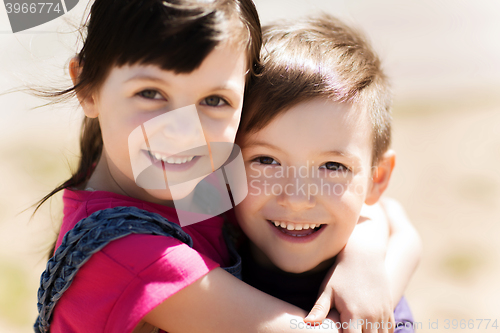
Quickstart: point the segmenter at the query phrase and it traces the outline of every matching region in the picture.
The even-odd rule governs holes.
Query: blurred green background
[[[416,319],[423,323],[424,331],[429,331],[428,322],[439,320],[439,329],[431,332],[445,332],[443,320],[488,318],[500,320],[500,247],[499,242],[500,230],[500,2],[484,0],[376,0],[257,0],[256,4],[264,24],[278,18],[288,18],[321,11],[329,12],[364,30],[380,55],[394,90],[394,148],[397,153],[397,165],[388,193],[401,201],[424,241],[424,257],[406,293]],[[44,103],[21,92],[0,96],[0,332],[30,332],[36,313],[36,292],[48,249],[53,240],[62,216],[60,198],[55,198],[31,220],[32,205],[67,177],[77,155],[77,140],[82,114],[75,103],[29,110]],[[69,59],[77,50],[76,34],[70,23],[79,24],[87,2],[81,1],[77,7],[65,16],[25,32],[12,34],[4,7],[0,5],[0,92],[28,84],[58,87],[70,84],[66,66]],[[458,329],[454,332],[484,330]]]

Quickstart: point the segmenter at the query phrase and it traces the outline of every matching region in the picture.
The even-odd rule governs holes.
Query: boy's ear
[[[96,118],[98,115],[98,111],[96,107],[95,98],[92,94],[87,94],[81,90],[77,95],[79,102],[83,109],[86,116],[90,118]],[[79,77],[82,69],[79,63],[79,59],[75,56],[70,60],[69,67],[69,73],[74,86],[78,83]]]
[[[395,152],[392,150],[388,150],[381,158],[378,164],[374,169],[372,173],[372,182],[371,187],[368,192],[365,201],[366,204],[370,205],[375,204],[386,189],[389,183],[390,178],[395,165]]]

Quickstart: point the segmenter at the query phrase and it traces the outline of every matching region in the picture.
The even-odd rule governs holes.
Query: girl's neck
[[[84,187],[87,188],[89,187],[97,191],[106,191],[115,193],[127,196],[130,196],[115,182],[111,176],[107,162],[107,159],[103,156],[102,156],[96,166],[92,174],[87,183]]]
[[[135,189],[130,189],[130,186],[127,186],[121,182],[120,175],[117,175],[115,170],[115,176],[109,166],[104,150],[90,178],[82,189],[91,188],[96,191],[106,191],[142,200],[175,208],[172,200],[162,200],[155,197],[146,192],[144,189],[140,188],[134,184]]]
[[[101,157],[94,170],[88,182],[81,187],[82,190],[89,188],[96,191],[106,191],[153,203],[175,208],[173,200],[165,200],[157,198],[135,184],[135,182],[121,175],[119,170],[111,170],[110,166],[107,161],[105,150],[104,149]],[[195,200],[195,192],[194,190],[183,199],[184,202],[190,202],[190,204],[186,206],[182,205],[184,210],[203,214],[205,210],[195,204],[201,200]],[[203,196],[203,191],[197,194]]]

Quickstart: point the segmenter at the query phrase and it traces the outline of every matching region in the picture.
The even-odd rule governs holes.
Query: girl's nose
[[[316,204],[315,195],[318,194],[311,190],[311,183],[306,181],[300,178],[295,178],[283,185],[281,193],[277,197],[277,203],[293,211],[298,211],[305,210],[313,208]]]
[[[191,106],[171,111],[167,113],[168,117],[164,123],[162,130],[163,135],[176,144],[190,146],[185,148],[187,149],[206,144],[206,143],[201,124],[197,111],[194,105]]]

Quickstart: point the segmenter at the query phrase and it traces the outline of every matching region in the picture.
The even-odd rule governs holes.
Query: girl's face
[[[127,195],[144,200],[168,205],[173,193],[165,184],[182,183],[176,186],[175,196],[180,197],[188,195],[200,181],[227,157],[234,141],[241,114],[247,66],[245,51],[240,47],[224,43],[215,48],[193,72],[185,74],[177,74],[172,71],[166,71],[154,65],[137,65],[112,68],[107,78],[97,93],[82,103],[86,116],[99,118],[104,145],[100,164],[105,163],[106,169],[98,165],[89,183],[98,178],[99,184],[91,187],[117,192],[117,187]],[[143,171],[148,165],[161,174],[163,186],[145,186],[137,183],[138,171]]]

